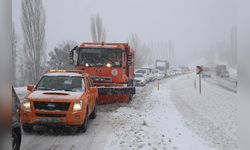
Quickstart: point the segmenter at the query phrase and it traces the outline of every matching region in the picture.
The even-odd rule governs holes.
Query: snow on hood
[[[144,78],[142,77],[136,77],[133,79],[140,80],[144,80]]]
[[[76,92],[60,91],[41,91],[37,90],[39,91],[33,91],[33,92],[29,94],[28,98],[31,99],[45,99],[49,98],[48,99],[52,98],[57,99],[79,99],[82,95],[84,93],[80,92]]]

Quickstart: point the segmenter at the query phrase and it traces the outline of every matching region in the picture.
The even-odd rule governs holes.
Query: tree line
[[[43,6],[43,1],[39,0],[22,0],[21,5],[21,22],[22,36],[17,36],[15,30],[13,22],[12,24],[12,78],[14,86],[23,86],[29,83],[35,83],[41,76],[44,73],[49,69],[74,69],[74,66],[70,65],[69,61],[69,51],[75,46],[80,44],[74,41],[63,41],[59,44],[51,51],[46,55],[46,31],[45,27],[46,23],[46,15],[45,10]],[[163,59],[170,59],[169,51],[166,53],[167,46],[163,47],[159,50],[155,49],[147,43],[141,41],[138,35],[136,33],[130,35],[127,41],[136,52],[136,67],[138,68],[145,64],[150,64],[154,63],[155,59],[164,56]],[[103,24],[102,18],[100,14],[96,14],[91,16],[90,21],[90,29],[92,41],[100,43],[106,41],[106,31]],[[22,44],[20,41],[22,38]]]
[[[22,0],[21,5],[21,20],[22,34],[21,38],[23,42],[20,44],[20,39],[17,35],[15,31],[14,23],[12,23],[12,80],[14,86],[23,86],[29,83],[35,83],[41,76],[44,73],[49,69],[75,69],[69,62],[69,50],[79,44],[73,41],[63,41],[59,44],[51,51],[46,55],[46,31],[45,27],[46,23],[46,15],[45,10],[43,6],[43,1],[39,0]],[[93,42],[104,42],[106,38],[106,32],[103,26],[101,16],[98,14],[91,16],[91,26],[90,30],[91,32]],[[45,57],[48,56],[48,58]]]

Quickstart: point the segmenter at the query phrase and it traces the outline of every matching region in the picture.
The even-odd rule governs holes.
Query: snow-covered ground
[[[193,79],[190,75],[188,80],[188,77],[179,77],[171,81],[170,85],[172,90],[171,95],[171,100],[174,102],[177,109],[182,115],[185,119],[187,124],[194,132],[198,134],[212,145],[224,150],[233,150],[237,149],[237,117],[237,103],[236,94],[214,85],[206,82],[202,82],[202,94],[200,95],[198,91],[198,88],[196,89],[193,88]]]
[[[102,105],[98,107],[97,119],[90,121],[87,132],[73,135],[65,133],[56,133],[46,128],[37,128],[36,131],[30,134],[23,133],[22,150],[60,150],[80,150],[84,149],[93,150],[100,150],[104,149],[109,150],[145,149],[192,150],[228,150],[235,149],[236,145],[236,95],[223,89],[207,83],[203,83],[203,92],[200,96],[197,89],[193,89],[193,77],[185,75],[174,78],[160,81],[160,89],[158,92],[156,83],[150,83],[146,86],[137,88],[137,93],[133,101],[128,104],[120,104]],[[23,97],[27,91],[23,88],[16,88],[17,92],[19,96]]]
[[[223,88],[226,90],[236,93],[237,93],[237,80],[233,78],[229,77],[231,78],[223,78],[216,76],[216,74],[215,73],[211,73],[211,78],[203,78],[203,81],[208,82],[208,83],[218,87]]]
[[[16,94],[20,97],[19,98],[21,102],[27,93],[28,93],[27,88],[28,87],[16,87],[15,90]]]
[[[197,135],[189,128],[183,122],[181,113],[178,112],[171,98],[171,88],[168,80],[161,82],[160,91],[156,90],[156,86],[152,86],[142,90],[138,92],[140,92],[149,94],[143,99],[139,98],[132,102],[131,106],[127,107],[122,107],[112,114],[111,116],[114,123],[115,132],[111,137],[108,144],[106,146],[107,150],[140,149],[163,149],[167,150],[171,149],[190,150],[205,150],[218,149],[212,147],[205,141]]]

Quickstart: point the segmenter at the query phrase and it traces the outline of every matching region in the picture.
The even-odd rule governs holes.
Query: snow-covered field
[[[208,83],[204,83],[202,95],[199,95],[197,89],[193,89],[193,80],[190,76],[184,75],[175,78],[162,80],[160,82],[160,90],[158,91],[156,87],[156,83],[151,83],[144,87],[137,88],[137,93],[133,101],[128,104],[122,104],[102,105],[98,107],[97,119],[90,121],[87,132],[75,135],[53,131],[46,128],[38,128],[31,134],[23,133],[22,150],[75,150],[81,150],[85,149],[92,150],[99,150],[103,149],[110,150],[144,149],[193,150],[228,150],[235,149],[236,145],[236,100],[236,94],[232,93]],[[25,88],[18,88],[17,92],[19,96],[23,97],[26,92]]]

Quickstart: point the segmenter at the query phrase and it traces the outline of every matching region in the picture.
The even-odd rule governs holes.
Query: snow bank
[[[15,88],[14,88],[16,93],[18,94],[22,94],[27,92],[27,87],[17,87]]]
[[[237,105],[236,94],[228,91],[224,89],[213,85],[206,82],[202,82],[202,95],[199,94],[198,89],[194,89],[193,85],[194,79],[183,76],[175,79],[170,82],[171,91],[171,99],[175,104],[180,113],[184,116],[187,125],[191,128],[198,134],[209,142],[213,146],[228,150],[233,150],[237,149]]]
[[[113,124],[115,132],[114,133],[109,140],[105,148],[105,149],[109,150],[132,149],[171,149],[192,150],[196,149],[199,150],[216,149],[208,146],[206,142],[196,135],[192,133],[192,131],[184,125],[181,115],[176,109],[174,105],[170,99],[170,92],[168,88],[168,82],[163,80],[160,87],[160,91],[156,90],[155,85],[152,91],[152,86],[147,86],[146,89],[137,90],[138,95],[147,94],[143,100],[139,95],[131,104],[131,106],[119,108],[116,112],[111,115],[111,118],[115,124]]]
[[[23,100],[25,96],[28,92],[27,89],[27,87],[18,87],[14,88],[16,93],[18,96],[20,100],[20,101],[24,101]]]

